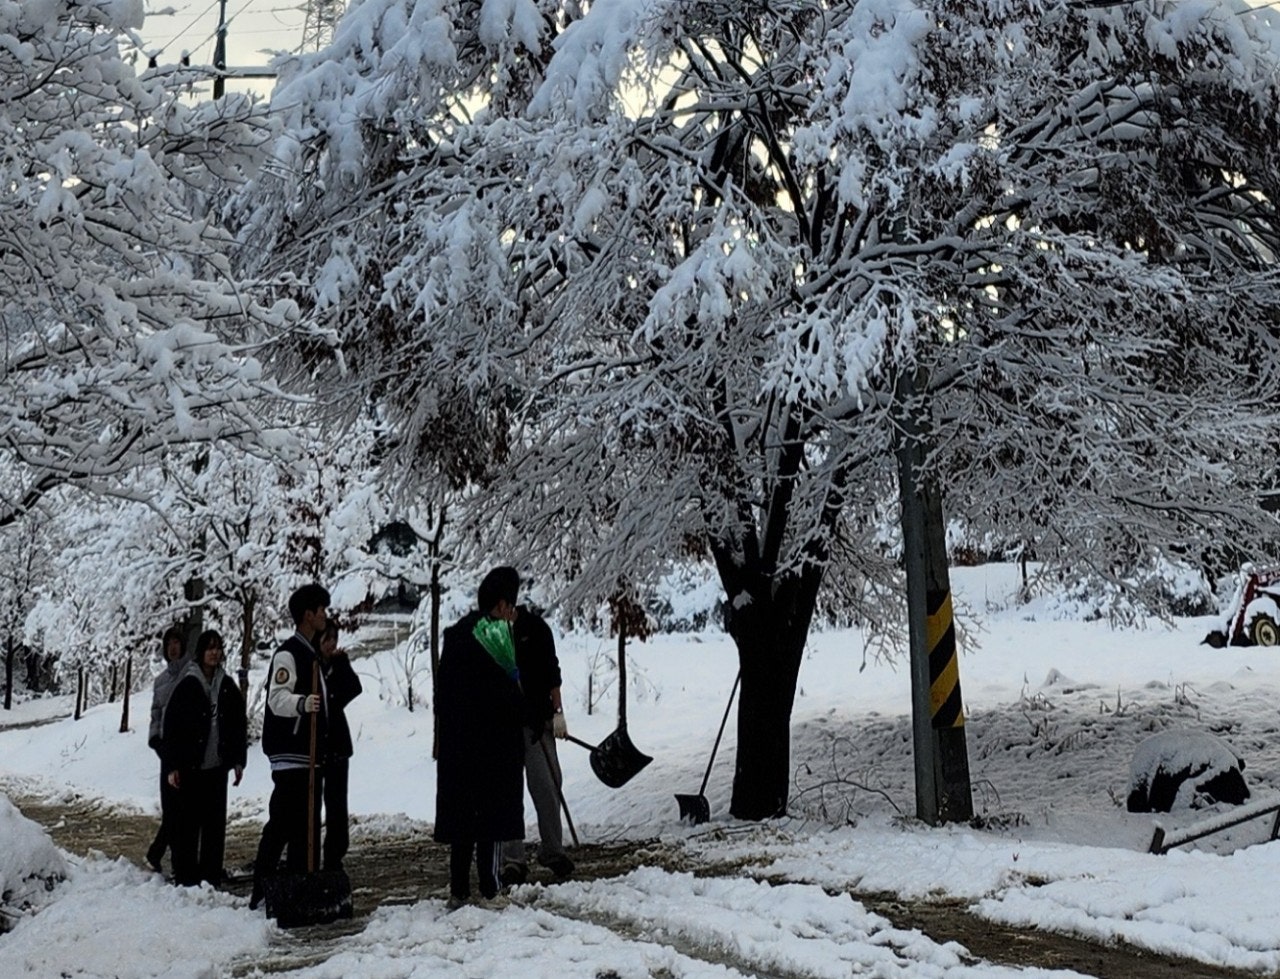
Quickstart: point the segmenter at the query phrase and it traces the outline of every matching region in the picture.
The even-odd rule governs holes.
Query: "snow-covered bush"
[[[57,882],[65,879],[67,872],[65,860],[44,830],[26,817],[4,796],[0,794],[0,933],[9,930],[20,916],[36,911],[50,900],[49,893]]]

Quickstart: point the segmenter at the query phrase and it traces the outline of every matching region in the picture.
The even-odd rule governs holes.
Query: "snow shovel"
[[[704,774],[699,793],[695,795],[683,794],[676,794],[675,798],[679,807],[679,817],[681,821],[688,821],[692,826],[707,822],[710,818],[710,805],[704,794],[714,761],[740,681],[740,672],[735,678],[730,697]]]
[[[610,734],[597,746],[570,736],[566,740],[590,750],[590,764],[594,773],[603,783],[612,788],[621,787],[654,760],[638,750],[628,738],[626,718],[625,637],[625,630],[620,625],[618,640],[619,700],[619,717],[617,729]]]
[[[351,918],[353,914],[351,884],[345,870],[317,870],[317,850],[315,810],[318,711],[311,713],[310,728],[309,777],[307,809],[307,870],[306,874],[285,872],[267,876],[263,882],[263,894],[267,917],[275,918],[281,928],[330,923],[340,918]],[[318,662],[313,662],[312,691],[320,692]]]

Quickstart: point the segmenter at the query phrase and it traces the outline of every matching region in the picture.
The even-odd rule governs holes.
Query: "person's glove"
[[[565,739],[568,735],[567,724],[563,712],[556,712],[552,718],[552,732],[555,738],[560,739]]]
[[[320,694],[312,694],[305,697],[302,709],[303,713],[314,713],[320,710]]]

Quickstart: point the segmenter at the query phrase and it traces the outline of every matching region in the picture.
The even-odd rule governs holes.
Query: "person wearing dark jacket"
[[[175,790],[168,784],[168,775],[162,751],[163,720],[165,707],[180,676],[189,661],[183,657],[183,634],[176,626],[165,630],[162,639],[162,653],[166,662],[165,668],[156,676],[153,685],[148,744],[159,758],[159,774],[161,821],[154,839],[146,852],[146,862],[157,873],[163,872],[162,861],[165,852],[171,847],[177,802]]]
[[[328,712],[324,677],[320,670],[316,643],[326,624],[330,593],[317,583],[298,588],[290,597],[289,610],[297,630],[275,651],[270,664],[267,700],[263,726],[262,747],[270,762],[273,784],[267,815],[254,864],[254,882],[249,908],[256,909],[263,899],[265,878],[276,873],[282,852],[286,854],[286,868],[293,874],[307,871],[308,822],[310,818],[312,839],[319,840],[320,806],[323,793],[322,773],[316,772],[317,788],[308,813],[311,749],[311,715],[317,715],[316,764],[319,769],[328,751]]]
[[[436,705],[439,729],[435,840],[450,845],[450,907],[457,907],[470,897],[470,863],[475,859],[481,896],[488,899],[497,895],[500,843],[523,834],[524,707],[510,626],[515,613],[516,594],[491,572],[479,585],[478,608],[445,631],[436,689]]]
[[[362,692],[362,685],[346,653],[338,647],[339,628],[335,620],[328,620],[318,642],[322,673],[325,683],[329,724],[328,750],[324,762],[323,803],[324,817],[323,870],[340,870],[349,847],[349,816],[348,803],[349,761],[353,754],[353,743],[344,708]]]
[[[226,830],[227,772],[234,770],[234,785],[240,785],[246,760],[247,740],[244,702],[238,687],[223,670],[223,642],[217,631],[205,631],[197,640],[194,661],[189,663],[176,684],[164,713],[162,744],[169,784],[176,793],[177,809],[172,849],[175,883],[188,887],[204,881],[218,887],[222,882]]]

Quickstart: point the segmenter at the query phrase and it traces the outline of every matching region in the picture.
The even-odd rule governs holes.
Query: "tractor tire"
[[[1280,645],[1280,628],[1272,616],[1264,614],[1260,614],[1254,618],[1250,626],[1250,638],[1255,645],[1262,646],[1275,646]]]

